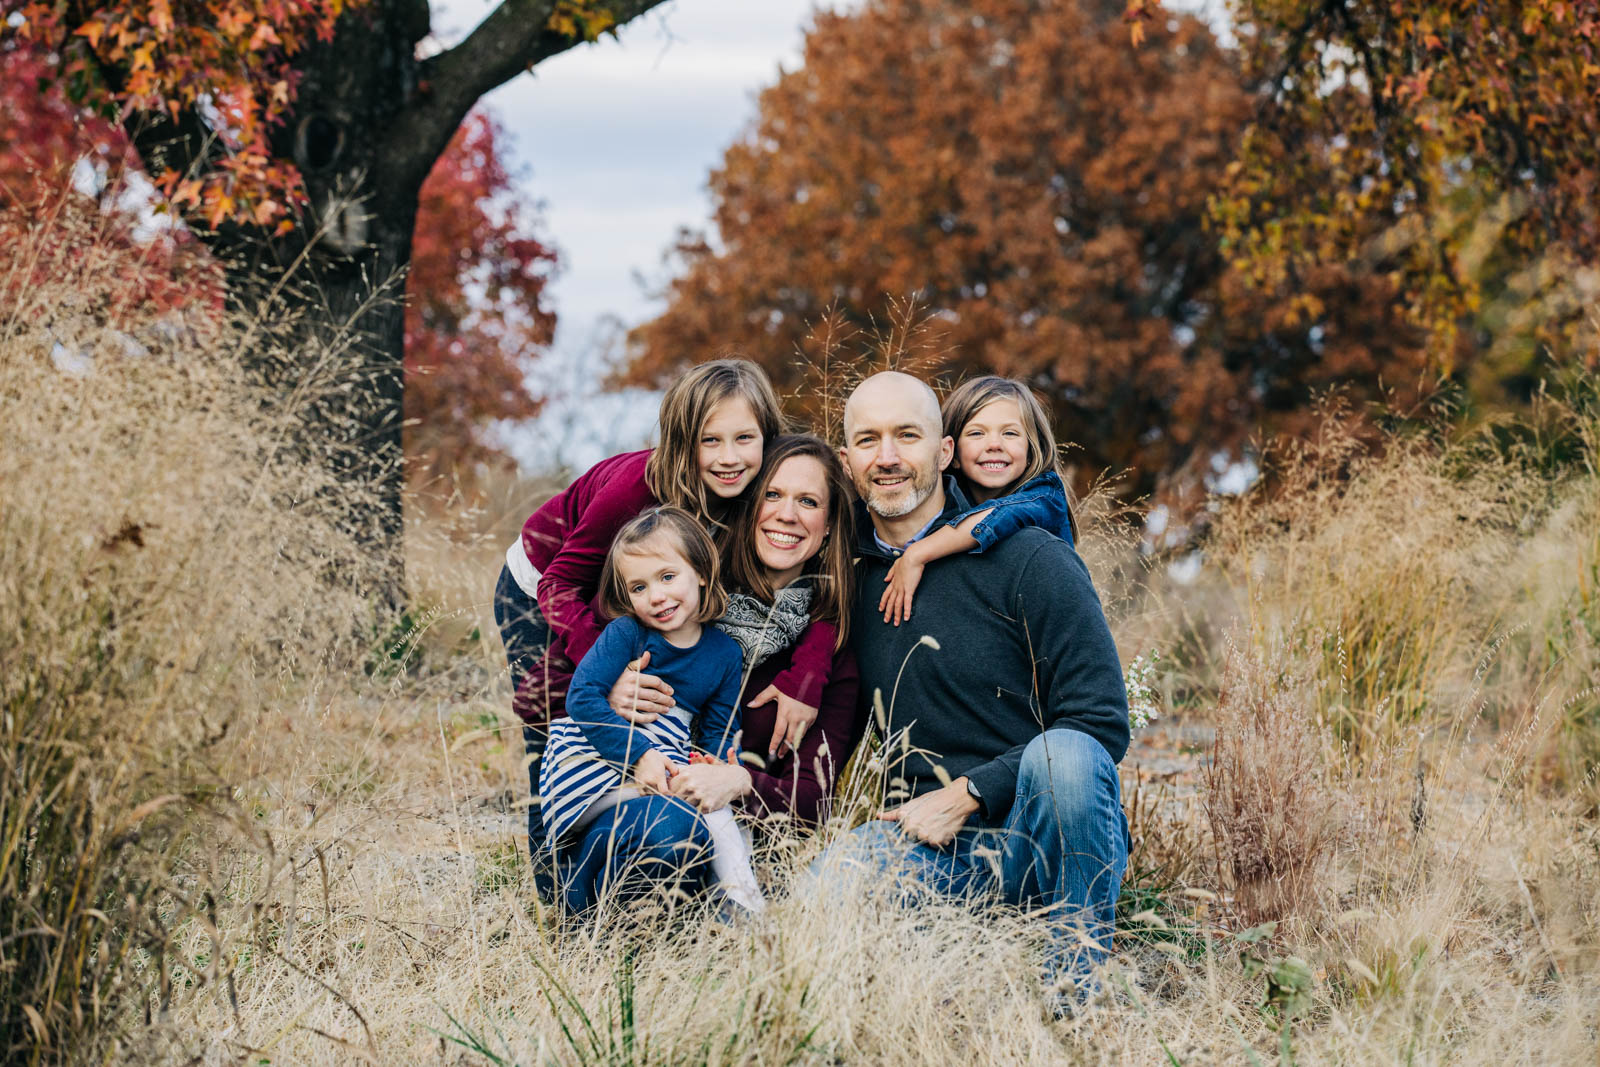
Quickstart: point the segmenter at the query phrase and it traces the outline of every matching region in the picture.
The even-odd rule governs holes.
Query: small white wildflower
[[[1130,663],[1125,672],[1125,679],[1130,725],[1133,729],[1142,729],[1159,717],[1159,694],[1154,683],[1155,664],[1160,658],[1158,652],[1152,650],[1147,657],[1141,654]]]
[[[930,635],[924,634],[919,638],[919,643],[928,647],[936,651],[941,647],[938,641]]]

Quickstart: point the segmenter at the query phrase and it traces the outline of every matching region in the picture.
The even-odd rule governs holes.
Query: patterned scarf
[[[793,646],[810,622],[809,610],[812,592],[807,582],[797,581],[776,592],[774,604],[768,605],[748,593],[730,592],[727,612],[712,625],[733,637],[742,650],[745,670],[749,671],[773,654]]]

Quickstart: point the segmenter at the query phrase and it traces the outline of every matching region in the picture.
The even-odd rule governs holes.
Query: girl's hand
[[[725,807],[739,797],[751,791],[753,784],[750,772],[737,762],[737,750],[729,748],[727,764],[709,756],[704,762],[695,761],[672,776],[670,787],[672,794],[696,806],[700,811],[709,812]]]
[[[642,755],[632,768],[633,781],[641,791],[648,794],[667,794],[670,789],[670,780],[674,773],[665,756],[658,750],[652,748]]]
[[[749,702],[746,707],[755,708],[776,700],[778,708],[768,752],[768,759],[774,759],[792,749],[797,749],[805,733],[818,717],[819,708],[804,704],[780,692],[775,685],[770,685]]]
[[[655,675],[641,673],[649,662],[651,653],[645,652],[641,657],[629,663],[608,694],[608,703],[615,713],[632,724],[642,725],[654,722],[660,714],[671,710],[675,705],[672,688]]]
[[[884,621],[897,626],[911,617],[912,598],[923,574],[925,565],[910,554],[904,554],[894,562],[885,578],[888,587],[880,597],[879,610],[884,612]]]

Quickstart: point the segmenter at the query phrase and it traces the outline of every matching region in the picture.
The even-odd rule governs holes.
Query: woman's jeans
[[[1053,729],[1038,736],[1024,748],[1013,806],[998,826],[972,816],[952,844],[939,849],[911,841],[893,821],[869,821],[828,848],[812,867],[824,893],[891,883],[897,875],[946,897],[973,898],[995,895],[1012,904],[1047,910],[1052,936],[1045,967],[1048,978],[1081,977],[1110,950],[1117,901],[1128,858],[1129,841],[1116,768],[1105,749],[1090,736],[1070,729]]]
[[[502,565],[494,596],[494,615],[504,643],[512,685],[515,690],[526,676],[543,662],[550,638],[550,630],[535,601],[516,584],[508,567]],[[540,865],[545,837],[537,800],[538,794],[539,763],[547,744],[549,732],[542,726],[524,724],[523,731],[531,794],[536,802],[528,808],[528,834],[530,854],[535,861],[536,883],[542,875],[547,884],[550,880]],[[539,885],[541,894],[546,894],[547,885]]]

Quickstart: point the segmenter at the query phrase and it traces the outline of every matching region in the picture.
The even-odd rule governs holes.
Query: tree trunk
[[[330,466],[349,496],[347,516],[357,537],[374,553],[381,593],[393,606],[404,603],[404,565],[402,549],[404,295],[420,186],[443,145],[412,144],[396,155],[389,133],[420,91],[415,43],[428,29],[426,3],[415,0],[375,0],[340,21],[334,40],[310,50],[297,65],[302,74],[292,115],[274,139],[274,154],[296,162],[305,184],[310,206],[294,232],[281,239],[235,227],[206,236],[226,265],[229,296],[239,310],[259,322],[289,359],[267,369],[280,388],[311,397],[303,423],[302,448]]]
[[[557,0],[503,0],[459,46],[418,61],[415,46],[429,31],[429,0],[366,0],[341,16],[333,39],[297,55],[294,111],[272,137],[272,156],[293,162],[302,176],[310,206],[288,235],[271,235],[233,221],[201,236],[225,264],[231,304],[273,335],[293,357],[266,369],[284,390],[312,396],[302,436],[303,449],[330,464],[340,481],[350,487],[352,527],[377,556],[388,601],[399,606],[405,598],[402,541],[404,292],[421,184],[479,96],[543,60],[585,40],[548,27]],[[222,150],[200,113],[143,112],[130,119],[128,130],[151,172],[197,173],[218,164]],[[588,17],[607,27],[624,25],[663,0],[584,0]]]

